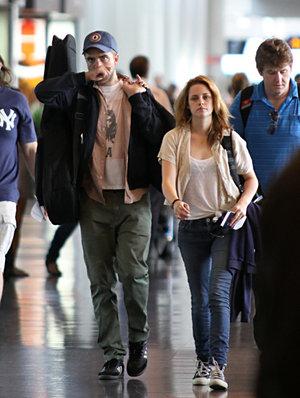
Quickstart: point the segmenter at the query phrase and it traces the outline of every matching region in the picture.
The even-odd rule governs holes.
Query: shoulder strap
[[[228,163],[229,167],[231,176],[234,182],[238,188],[241,194],[243,191],[243,177],[238,174],[235,159],[233,152],[232,140],[232,136],[231,131],[229,136],[223,136],[221,143],[222,147],[227,151]],[[258,188],[258,189],[252,200],[254,202],[258,202],[263,198],[263,194],[260,184]]]
[[[86,129],[86,125],[85,121],[87,108],[87,99],[80,89],[77,94],[76,103],[73,131],[73,175],[75,180],[74,183],[77,181],[78,175],[79,170],[80,148],[83,143],[84,137],[84,133]]]
[[[223,136],[223,138],[221,142],[221,144],[223,147],[227,152],[228,161],[228,165],[230,170],[231,177],[241,193],[243,192],[243,186],[240,180],[240,178],[237,172],[236,164],[233,152],[232,143],[232,137],[231,132],[229,136]]]
[[[243,123],[244,128],[246,127],[247,121],[249,116],[253,101],[252,101],[251,97],[253,93],[254,88],[253,85],[247,87],[241,91],[240,107],[240,111]]]

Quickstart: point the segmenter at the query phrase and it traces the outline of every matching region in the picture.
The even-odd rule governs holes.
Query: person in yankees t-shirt
[[[23,153],[29,171],[34,177],[35,161],[35,157],[37,145],[37,140],[33,122],[28,103],[24,95],[18,91],[10,87],[11,72],[0,55],[0,300],[1,300],[3,288],[3,273],[5,262],[5,256],[9,249],[13,238],[16,225],[16,204],[19,198],[18,185],[19,158],[18,151],[18,146]]]

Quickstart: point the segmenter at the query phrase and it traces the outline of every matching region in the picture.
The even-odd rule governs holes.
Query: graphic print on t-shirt
[[[101,101],[100,115],[98,120],[97,139],[97,145],[94,149],[93,156],[96,172],[98,169],[98,174],[95,173],[95,179],[98,187],[103,190],[112,189],[125,189],[126,161],[126,146],[125,137],[129,137],[130,131],[130,116],[131,118],[130,107],[125,93],[123,90],[123,85],[121,81],[111,86],[95,86],[100,91]],[[128,116],[125,123],[125,115]]]
[[[8,115],[3,108],[2,109],[0,109],[0,127],[4,127],[5,125],[5,130],[7,131],[11,131],[14,127],[14,121],[17,115],[16,114],[11,108]]]
[[[107,109],[106,116],[106,127],[105,125],[106,134],[107,146],[106,157],[112,157],[112,147],[114,143],[116,135],[117,129],[117,124],[116,117],[112,109]]]

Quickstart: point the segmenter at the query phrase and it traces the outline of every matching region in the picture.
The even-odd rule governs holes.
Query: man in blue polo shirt
[[[291,73],[293,58],[289,45],[284,41],[277,38],[266,39],[258,48],[255,59],[258,71],[263,79],[258,85],[254,85],[251,97],[241,99],[241,91],[236,97],[230,109],[233,118],[232,123],[235,130],[246,140],[249,151],[253,161],[254,168],[264,195],[268,196],[268,188],[276,177],[290,160],[292,156],[300,146],[300,111],[298,90],[296,82],[291,79]],[[258,264],[257,275],[254,281],[254,286],[256,313],[254,319],[254,337],[259,348],[263,351],[264,345],[265,313],[269,310],[266,306],[261,293],[264,288],[264,264]],[[246,122],[245,113],[242,109],[250,108]]]
[[[5,66],[4,61],[0,55],[0,301],[2,296],[3,282],[3,273],[5,261],[5,256],[11,244],[16,226],[15,213],[16,215],[16,204],[19,197],[18,186],[18,172],[19,168],[18,145],[22,151],[29,170],[34,176],[35,160],[35,156],[37,144],[35,131],[31,115],[27,101],[23,94],[9,87],[10,78],[10,70]]]
[[[230,109],[233,118],[232,123],[234,128],[246,141],[262,191],[265,195],[269,185],[291,158],[294,153],[300,146],[300,112],[298,91],[296,82],[291,79],[291,73],[293,58],[289,45],[285,41],[275,38],[264,40],[258,48],[255,59],[258,71],[263,79],[259,84],[254,86],[252,96],[241,105],[241,92],[237,95]],[[241,107],[252,106],[245,127],[241,113]]]

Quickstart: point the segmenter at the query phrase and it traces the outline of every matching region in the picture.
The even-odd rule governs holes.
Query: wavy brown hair
[[[188,81],[175,102],[175,112],[176,126],[180,127],[184,127],[190,124],[191,120],[191,113],[188,104],[189,91],[192,86],[198,84],[202,84],[206,86],[210,92],[212,96],[213,105],[212,122],[208,135],[208,143],[211,145],[222,139],[224,130],[230,129],[229,117],[230,115],[227,107],[223,100],[222,100],[220,92],[213,80],[208,77],[203,75],[200,75],[193,78]]]
[[[0,56],[0,86],[10,86],[10,85],[12,78],[10,69],[6,66],[4,61],[1,55]]]
[[[279,68],[285,64],[293,65],[293,57],[291,49],[287,42],[278,38],[270,38],[261,43],[257,50],[255,59],[258,72],[262,74],[265,66],[271,66],[275,68]]]

